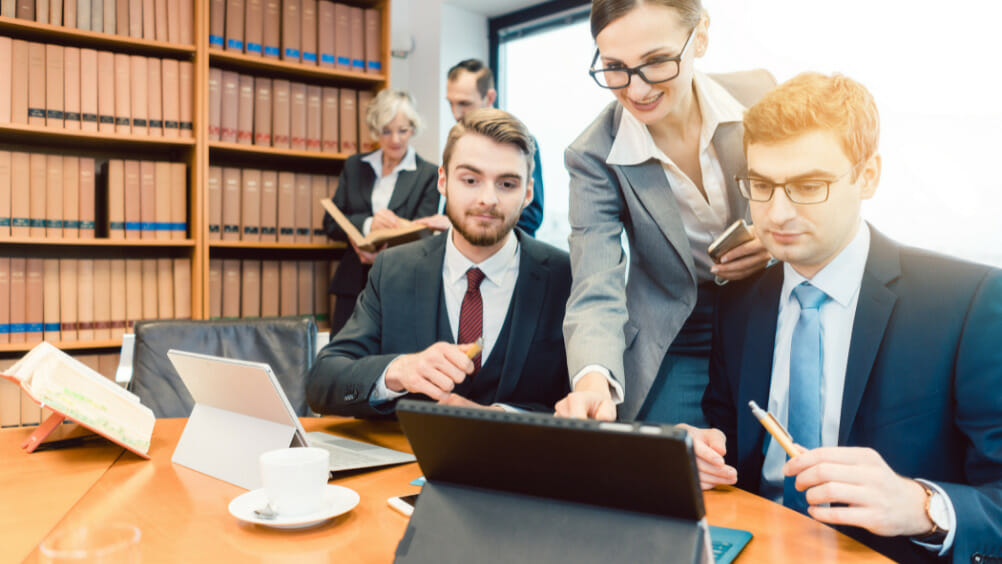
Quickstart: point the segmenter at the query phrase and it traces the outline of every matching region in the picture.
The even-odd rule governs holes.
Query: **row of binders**
[[[31,42],[0,36],[0,123],[24,124],[63,129],[174,138],[193,138],[193,66],[190,62]]]
[[[221,318],[228,319],[285,316],[312,316],[320,328],[329,327],[329,313],[332,309],[331,297],[327,291],[329,281],[338,262],[301,260],[209,259],[210,318],[215,319]]]
[[[187,168],[185,163],[158,161],[145,161],[112,159],[105,164],[103,175],[107,185],[108,235],[109,239],[185,239],[187,231],[188,204],[187,187]]]
[[[324,243],[327,239],[323,226],[324,211],[319,200],[331,198],[337,189],[338,176],[251,169],[210,167],[208,183],[209,213],[209,238],[213,240],[233,240],[293,243]]]
[[[258,77],[212,68],[209,73],[209,140],[317,152],[344,153],[367,152],[375,149],[375,142],[365,121],[365,112],[373,96],[372,91],[358,91],[347,88],[324,87],[264,77]]]
[[[43,341],[86,341],[118,338],[137,321],[148,319],[187,319],[191,317],[191,264],[188,258],[96,259],[19,257],[2,257],[0,261],[0,343],[31,343]]]
[[[0,427],[15,427],[23,425],[37,425],[48,417],[48,412],[33,401],[20,389],[19,385],[6,379],[0,378]],[[110,380],[114,380],[120,357],[119,352],[99,354],[75,354],[71,356]],[[0,371],[5,372],[14,365],[18,358],[0,359]]]
[[[143,39],[189,45],[193,43],[193,0],[2,0],[0,15],[48,24]]]
[[[260,57],[280,58],[285,61],[358,72],[381,73],[381,12],[374,8],[362,8],[324,0],[211,0],[209,44],[211,48],[228,50]]]
[[[95,160],[91,158],[49,154],[0,151],[0,239],[14,237],[88,239],[95,237]]]

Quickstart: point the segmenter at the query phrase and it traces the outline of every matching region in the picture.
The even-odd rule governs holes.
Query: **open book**
[[[380,230],[372,232],[365,237],[334,204],[330,199],[323,199],[319,202],[337,223],[355,246],[364,251],[371,252],[386,244],[392,246],[412,241],[420,238],[422,232],[429,228],[402,218],[398,219],[404,226],[391,229]]]
[[[21,445],[29,453],[58,428],[64,419],[69,419],[145,458],[149,449],[155,418],[153,411],[140,403],[139,398],[47,342],[42,342],[36,346],[1,376],[18,384],[32,400],[54,413]]]

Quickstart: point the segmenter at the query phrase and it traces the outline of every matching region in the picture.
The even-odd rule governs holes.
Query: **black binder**
[[[690,436],[670,426],[561,419],[544,415],[442,406],[433,403],[404,400],[397,404],[396,413],[427,481],[396,553],[396,563],[505,562],[712,562],[704,506]]]

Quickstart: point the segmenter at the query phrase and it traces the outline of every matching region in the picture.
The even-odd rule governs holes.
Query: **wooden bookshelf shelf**
[[[347,244],[343,242],[317,243],[289,243],[267,242],[237,241],[217,241],[209,241],[209,249],[232,249],[305,250],[342,250],[346,248]]]
[[[6,17],[0,17],[0,34],[27,40],[68,45],[105,50],[125,51],[129,53],[189,60],[194,56],[197,48],[193,45],[179,45],[161,41],[138,39],[126,36],[81,30],[70,27],[37,23],[29,20]]]
[[[388,81],[385,75],[360,72],[337,70],[326,67],[285,62],[279,59],[258,57],[217,50],[209,50],[210,66],[248,73],[264,73],[273,78],[286,78],[292,80],[307,80],[312,83],[348,86],[372,87],[382,85]]]
[[[293,164],[318,163],[341,163],[351,155],[340,153],[336,153],[294,150],[281,148],[223,142],[209,141],[210,158],[220,157],[242,159],[250,158],[267,160],[271,163],[277,163],[281,166],[286,167]]]
[[[121,337],[116,338],[98,340],[80,341],[57,341],[51,343],[61,350],[80,350],[97,349],[120,348],[122,343]],[[0,353],[15,352],[27,352],[36,346],[38,342],[30,343],[12,343],[0,344]]]
[[[51,238],[47,239],[20,237],[18,238],[0,239],[0,245],[7,246],[21,245],[26,246],[51,247],[126,247],[145,248],[149,247],[168,248],[193,248],[197,243],[190,239],[159,240],[113,239],[71,239]]]
[[[0,143],[26,144],[77,150],[128,151],[148,152],[153,151],[161,152],[166,149],[170,150],[191,151],[195,146],[195,138],[173,138],[138,136],[42,127],[32,125],[10,124],[0,124]]]

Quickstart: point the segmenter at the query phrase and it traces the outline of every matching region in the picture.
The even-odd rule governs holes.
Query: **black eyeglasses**
[[[765,179],[755,177],[741,176],[735,177],[742,196],[751,201],[758,202],[767,202],[771,200],[776,189],[782,188],[791,202],[804,205],[819,204],[825,202],[828,198],[831,184],[836,183],[857,168],[862,163],[857,163],[844,173],[831,180],[817,179],[811,179],[797,180],[785,183],[775,183]]]
[[[672,80],[680,74],[680,62],[687,50],[695,31],[694,27],[678,55],[671,57],[657,57],[653,60],[644,64],[632,68],[626,67],[613,67],[601,69],[594,68],[599,59],[600,52],[596,49],[589,73],[600,87],[608,89],[621,89],[629,86],[633,75],[637,75],[648,84],[655,84],[662,83]]]

